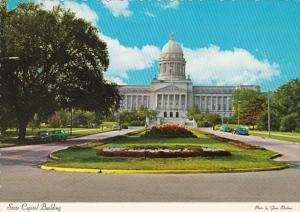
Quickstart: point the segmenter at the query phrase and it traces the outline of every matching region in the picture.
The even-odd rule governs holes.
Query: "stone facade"
[[[220,114],[223,117],[229,117],[233,111],[232,101],[233,103],[233,94],[236,89],[245,88],[259,90],[259,86],[252,85],[246,86],[193,86],[190,76],[186,77],[185,70],[186,61],[185,61],[182,49],[175,41],[172,33],[168,42],[163,48],[161,56],[159,60],[159,77],[154,77],[150,85],[144,86],[120,85],[119,90],[122,97],[120,108],[121,111],[125,110],[138,109],[142,106],[159,111],[158,117],[163,118],[186,118],[187,111],[193,104],[197,105],[201,112],[211,112]]]

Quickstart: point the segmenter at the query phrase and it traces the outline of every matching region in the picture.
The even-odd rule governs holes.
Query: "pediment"
[[[186,92],[188,91],[184,89],[176,86],[177,85],[170,85],[166,86],[162,88],[157,89],[156,92]]]

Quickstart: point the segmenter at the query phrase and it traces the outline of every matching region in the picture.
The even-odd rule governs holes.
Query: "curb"
[[[99,173],[102,171],[99,169],[91,169],[75,168],[70,168],[54,167],[42,165],[41,168],[41,169],[49,171],[67,172],[73,172],[90,173]]]
[[[70,172],[91,173],[115,174],[187,174],[208,173],[232,173],[245,172],[266,171],[279,170],[284,169],[290,167],[287,165],[285,165],[273,167],[264,168],[244,169],[236,169],[220,171],[200,170],[120,170],[98,169],[92,169],[76,168],[72,168],[54,167],[42,165],[41,169],[49,171]]]
[[[60,158],[56,156],[55,156],[52,154],[53,152],[49,154],[49,158],[53,160],[59,160]]]

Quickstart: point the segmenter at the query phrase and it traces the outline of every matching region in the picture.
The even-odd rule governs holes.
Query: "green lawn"
[[[285,132],[275,131],[271,131],[271,136],[270,138],[281,140],[289,141],[294,142],[300,142],[300,133],[298,132]],[[263,137],[268,137],[268,133],[267,131],[263,131],[257,130],[252,129],[252,125],[251,127],[243,125],[240,126],[243,127],[247,127],[249,130],[249,134],[251,135]],[[233,128],[238,126],[239,125],[233,124],[225,124]],[[217,125],[216,130],[218,130],[220,126],[218,126]]]
[[[17,138],[17,131],[14,129],[9,129],[5,135],[0,135],[0,148],[8,147],[12,146],[25,145],[39,144],[40,143],[34,142],[30,139],[30,136],[36,135],[39,131],[44,131],[63,130],[69,132],[70,132],[70,128],[48,128],[42,127],[44,128],[36,129],[27,129],[26,137],[26,142],[22,144],[18,143]],[[73,128],[72,131],[72,136],[76,137],[93,134],[111,131],[111,127],[104,127],[103,129],[101,128],[94,129],[84,128]]]
[[[53,155],[61,159],[46,164],[46,166],[51,166],[69,168],[87,168],[115,170],[198,170],[214,172],[239,171],[243,169],[249,171],[262,168],[267,169],[273,167],[279,167],[284,165],[284,162],[280,162],[269,159],[276,154],[270,151],[254,149],[250,150],[246,150],[224,142],[215,140],[207,136],[203,133],[199,131],[193,131],[199,138],[181,138],[153,139],[141,136],[144,133],[128,136],[124,136],[119,139],[112,139],[103,143],[100,142],[86,145],[82,145],[78,148],[71,148],[54,153]],[[205,147],[223,149],[231,152],[233,156],[227,157],[206,158],[202,157],[186,158],[175,158],[169,159],[159,158],[155,159],[145,158],[113,157],[109,157],[97,156],[96,153],[100,149],[109,147],[127,147],[131,148],[152,147],[162,147],[171,149],[182,148],[190,148]]]
[[[279,131],[273,132],[271,130],[271,134],[270,138],[281,140],[291,141],[292,142],[300,142],[300,133],[284,132],[277,132]],[[266,131],[250,130],[250,134],[253,135],[263,137],[268,137],[268,132]]]

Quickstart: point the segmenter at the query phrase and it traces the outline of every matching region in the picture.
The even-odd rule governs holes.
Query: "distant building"
[[[162,119],[175,120],[176,118],[181,119],[186,119],[187,110],[194,104],[197,105],[201,112],[211,112],[219,114],[223,117],[230,117],[233,111],[233,94],[236,89],[245,88],[259,90],[259,86],[252,85],[246,86],[193,86],[190,76],[186,77],[186,61],[181,46],[175,42],[173,33],[171,33],[170,39],[164,46],[159,61],[159,75],[154,77],[150,85],[141,86],[127,85],[120,85],[119,90],[122,97],[120,108],[121,111],[134,109],[138,109],[142,106],[159,111],[158,117]]]

